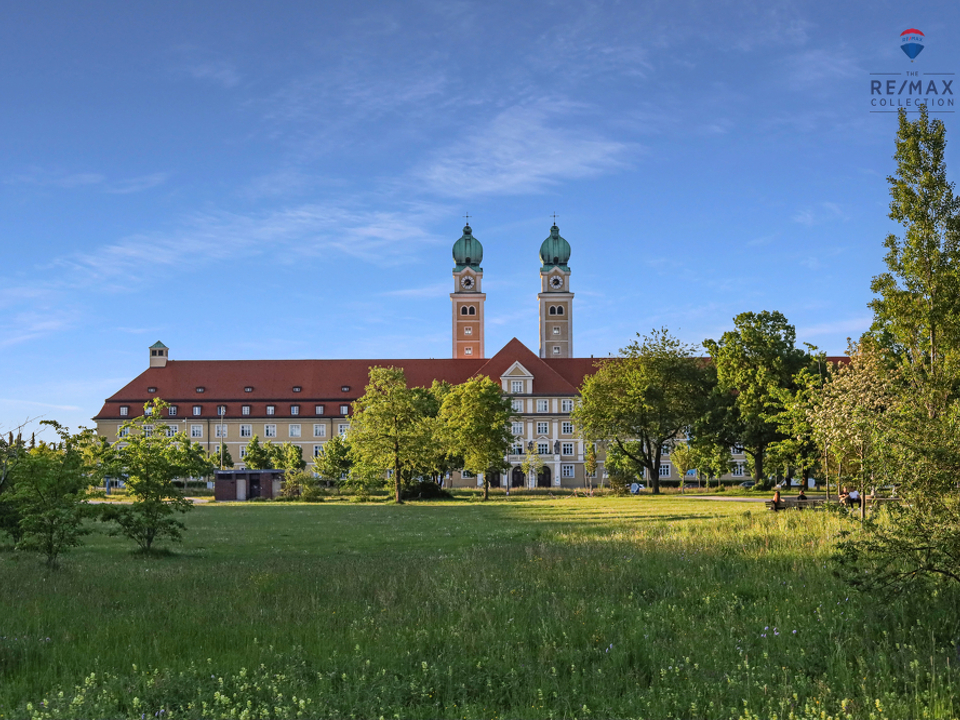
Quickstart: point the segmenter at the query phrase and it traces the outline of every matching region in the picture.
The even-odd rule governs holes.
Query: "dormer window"
[[[205,387],[201,386],[197,386],[199,387],[196,387],[196,392],[199,393],[204,393],[205,391]]]
[[[156,393],[157,389],[156,387],[147,387],[148,393]]]
[[[298,393],[302,391],[302,387],[300,386],[294,386],[292,389],[294,393]]]
[[[226,413],[226,406],[224,405],[219,405],[217,409],[217,414],[221,416],[225,415]]]
[[[315,414],[319,416],[319,415],[323,415],[325,409],[324,405],[316,405],[315,408]]]
[[[275,414],[275,406],[273,405],[267,405],[266,408],[266,415],[271,416]]]
[[[341,387],[341,391],[344,392],[349,392],[351,388],[347,385],[345,385]]]
[[[168,407],[168,416],[177,416],[178,410],[177,406],[173,405],[172,405]]]
[[[290,408],[290,414],[293,415],[299,415],[300,411],[300,406],[298,405],[291,405]]]
[[[120,416],[128,416],[129,414],[129,406],[120,406],[119,411]]]
[[[248,386],[244,387],[244,392],[249,393],[251,393],[252,392],[254,388],[251,386]]]

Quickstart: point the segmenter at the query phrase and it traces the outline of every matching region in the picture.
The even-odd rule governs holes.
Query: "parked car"
[[[754,487],[756,483],[753,481],[748,480],[741,483],[740,482],[740,487],[747,489],[750,489]]]

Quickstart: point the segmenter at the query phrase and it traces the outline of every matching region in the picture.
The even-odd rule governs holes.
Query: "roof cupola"
[[[558,267],[565,271],[571,271],[567,265],[571,254],[571,248],[568,242],[560,236],[558,227],[555,223],[551,228],[549,237],[544,240],[540,249],[540,258],[543,265],[543,269],[548,269],[552,267]]]
[[[483,256],[483,249],[481,244],[478,239],[473,236],[471,227],[468,224],[464,227],[462,237],[456,241],[453,247],[452,254],[456,266],[455,271],[463,270],[468,267],[472,268],[476,270],[481,270],[480,266]]]
[[[158,341],[150,347],[150,360],[149,367],[165,367],[168,360],[168,348],[162,342]]]

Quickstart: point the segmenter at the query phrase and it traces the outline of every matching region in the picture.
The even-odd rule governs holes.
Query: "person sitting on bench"
[[[781,501],[780,491],[778,487],[775,491],[773,498],[772,511],[777,512],[782,506]]]

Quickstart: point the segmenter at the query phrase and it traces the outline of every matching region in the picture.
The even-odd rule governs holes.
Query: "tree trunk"
[[[661,451],[659,445],[654,452],[654,461],[653,466],[651,469],[651,485],[653,494],[660,494],[660,479],[659,470],[661,458]]]
[[[395,454],[394,470],[395,492],[395,501],[398,505],[403,503],[401,495],[401,484],[400,469],[401,465],[398,457],[399,453],[397,447],[397,451]]]
[[[754,482],[758,485],[763,486],[763,473],[764,469],[763,454],[762,448],[753,455],[754,465]]]

